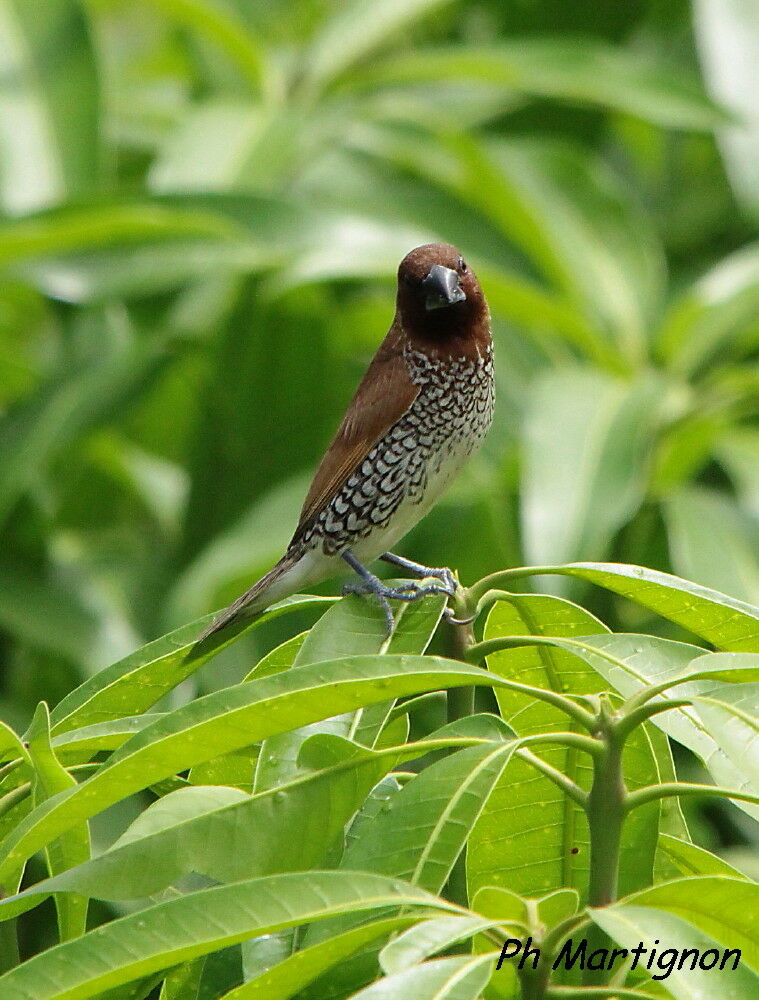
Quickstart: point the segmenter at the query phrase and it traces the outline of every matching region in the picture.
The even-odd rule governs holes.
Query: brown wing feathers
[[[367,371],[316,473],[303,506],[296,534],[310,522],[336,494],[353,471],[359,466],[373,446],[403,415],[413,403],[420,390],[410,379],[402,352],[401,335],[394,323]]]

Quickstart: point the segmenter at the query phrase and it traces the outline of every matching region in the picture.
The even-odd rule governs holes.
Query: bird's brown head
[[[487,348],[490,342],[490,327],[488,307],[476,276],[459,251],[448,243],[434,243],[414,248],[401,262],[398,272],[397,320],[403,332],[416,348],[435,355],[470,356]]]

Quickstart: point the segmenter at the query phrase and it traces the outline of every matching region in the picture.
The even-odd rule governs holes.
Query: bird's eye
[[[463,258],[459,256],[457,264],[458,270],[462,273],[467,273],[468,269],[467,265]]]

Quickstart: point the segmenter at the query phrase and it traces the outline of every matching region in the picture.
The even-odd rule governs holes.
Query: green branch
[[[628,794],[625,803],[625,811],[629,812],[638,807],[663,798],[687,795],[710,795],[718,797],[743,801],[759,805],[759,796],[711,785],[673,782],[640,788]]]
[[[596,727],[596,720],[593,714],[566,696],[541,688],[537,688],[504,678],[499,677],[499,684],[513,690],[519,691],[550,704],[564,712],[585,729],[592,732]],[[542,637],[527,636],[523,637],[503,637],[479,642],[470,647],[467,653],[467,661],[478,662],[493,653],[519,645],[539,644]]]

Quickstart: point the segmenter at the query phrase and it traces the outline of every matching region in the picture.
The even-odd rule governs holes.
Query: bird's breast
[[[483,357],[437,360],[407,347],[404,356],[410,377],[419,390],[411,407],[376,443],[317,517],[299,542],[307,547],[319,546],[326,555],[335,555],[349,546],[360,559],[371,560],[394,544],[434,505],[469,456],[479,447],[492,421],[494,398],[493,363],[490,351]]]

